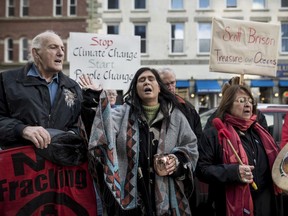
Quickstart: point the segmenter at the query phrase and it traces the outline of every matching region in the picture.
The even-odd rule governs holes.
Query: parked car
[[[275,141],[278,145],[280,145],[281,139],[282,128],[284,121],[285,116],[288,112],[288,105],[278,104],[260,104],[259,103],[258,108],[265,116],[267,122],[268,128],[269,133],[272,135]]]
[[[269,133],[272,135],[275,141],[279,146],[281,139],[281,137],[282,128],[284,121],[285,114],[288,113],[288,105],[280,104],[262,104],[258,103],[257,107],[265,116],[267,122],[268,128]],[[203,130],[209,117],[215,112],[217,108],[213,108],[209,110],[200,114],[200,118],[202,126]]]

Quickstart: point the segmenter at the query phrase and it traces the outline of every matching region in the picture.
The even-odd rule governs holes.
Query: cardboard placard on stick
[[[275,77],[277,69],[278,47],[278,42],[280,30],[280,25],[275,24],[230,19],[218,18],[213,18],[212,23],[212,31],[209,67],[210,72],[220,72],[242,74],[242,75],[247,74]]]

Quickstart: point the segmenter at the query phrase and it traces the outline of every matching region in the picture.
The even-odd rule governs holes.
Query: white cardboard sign
[[[129,86],[130,82],[133,78],[135,73],[140,67],[140,59],[141,55],[140,48],[140,36],[131,36],[109,35],[102,35],[91,33],[74,33],[70,33],[68,52],[70,64],[70,77],[78,82],[81,75],[86,74],[90,76],[97,84],[101,84],[104,89],[108,89],[127,90]]]
[[[267,23],[238,20],[233,19],[213,18],[212,25],[212,29],[211,46],[209,68],[210,72],[221,72],[241,74],[248,74],[266,76],[276,76],[278,52],[278,42],[280,29],[279,25]]]

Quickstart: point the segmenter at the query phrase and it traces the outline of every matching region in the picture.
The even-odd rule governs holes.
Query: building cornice
[[[87,20],[88,18],[88,16],[84,16],[70,17],[52,17],[48,16],[46,17],[16,17],[10,18],[12,17],[6,18],[8,17],[2,18],[0,18],[0,22],[4,22],[7,23],[12,22],[10,23],[21,22],[40,22],[38,21],[53,22],[58,21],[65,22],[70,21],[68,22],[75,21],[80,21]]]

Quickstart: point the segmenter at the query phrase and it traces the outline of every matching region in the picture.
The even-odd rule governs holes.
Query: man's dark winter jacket
[[[25,140],[21,138],[23,129],[27,126],[41,126],[45,128],[52,128],[64,131],[74,131],[77,135],[79,132],[77,125],[81,107],[82,95],[81,89],[77,83],[61,72],[59,72],[59,85],[53,105],[51,107],[49,92],[47,82],[37,77],[27,76],[27,74],[33,63],[29,63],[22,68],[4,72],[0,74],[0,145],[11,145],[14,143],[25,143]]]
[[[181,104],[183,109],[183,112],[187,119],[191,128],[195,134],[198,140],[198,144],[199,143],[202,133],[202,128],[199,114],[197,112],[195,109],[195,107],[188,101],[184,99],[178,95],[176,95],[176,96],[178,100]]]

